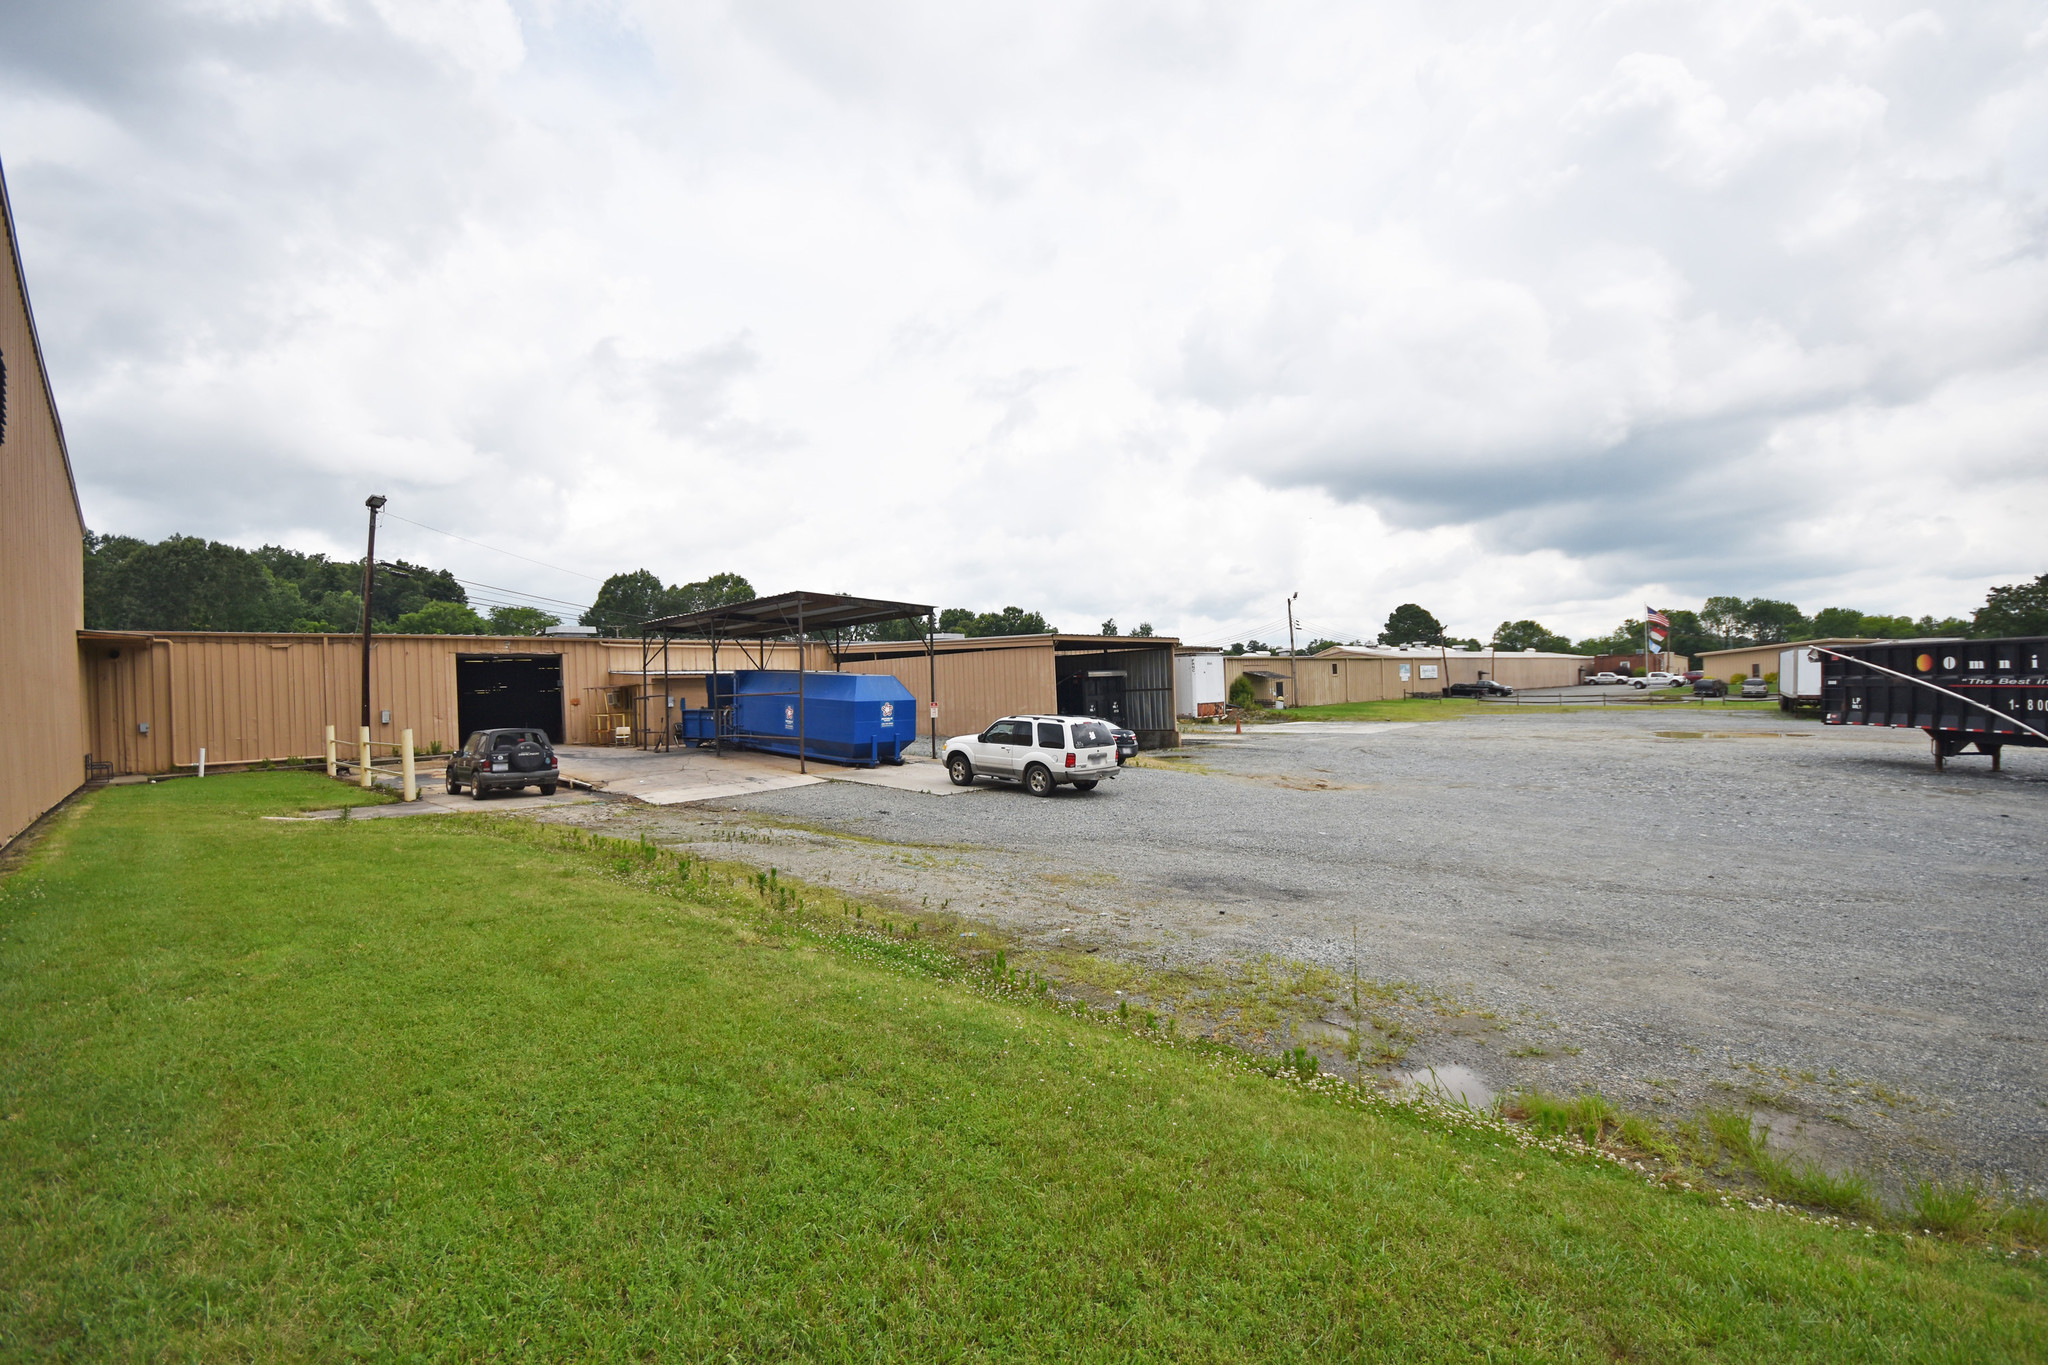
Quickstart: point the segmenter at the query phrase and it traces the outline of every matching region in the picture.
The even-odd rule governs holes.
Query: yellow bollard
[[[325,751],[327,776],[331,779],[337,777],[337,747],[335,727],[331,724],[325,727]]]
[[[371,732],[368,726],[361,726],[360,733],[358,759],[360,786],[365,789],[373,787],[370,756]]]
[[[418,798],[413,741],[413,732],[409,727],[401,730],[403,802],[415,802]]]

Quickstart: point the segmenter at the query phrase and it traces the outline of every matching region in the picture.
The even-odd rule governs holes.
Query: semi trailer
[[[2048,747],[2048,636],[1977,640],[1938,638],[1841,647],[1806,647],[1822,670],[1822,711],[1825,724],[1920,728],[1930,736],[1937,770],[1945,769],[1946,760],[1971,749],[1991,759],[1994,771],[1999,770],[2004,746]]]

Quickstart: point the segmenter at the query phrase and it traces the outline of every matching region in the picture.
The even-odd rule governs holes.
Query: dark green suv
[[[472,734],[461,750],[451,757],[446,770],[446,791],[458,795],[466,786],[479,801],[490,791],[523,789],[528,786],[538,786],[542,795],[554,795],[559,781],[558,762],[545,732],[528,728],[482,730]]]

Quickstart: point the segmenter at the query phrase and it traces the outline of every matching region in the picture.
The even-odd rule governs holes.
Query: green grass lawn
[[[933,941],[843,933],[780,890],[763,898],[721,872],[487,815],[278,824],[256,817],[333,803],[347,791],[314,776],[270,773],[104,790],[61,819],[25,868],[0,880],[0,1168],[7,1178],[0,1255],[0,1353],[10,1359],[422,1358],[1247,1360],[1432,1359],[1968,1360],[2041,1358],[2048,1335],[2048,1282],[2038,1264],[1963,1245],[1844,1230],[1659,1188],[1609,1162],[1524,1150],[1487,1130],[1339,1100],[1253,1073],[1217,1050],[1163,1043],[989,990]]]

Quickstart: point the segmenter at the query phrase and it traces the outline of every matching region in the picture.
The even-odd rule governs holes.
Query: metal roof
[[[798,591],[733,603],[692,613],[649,620],[642,625],[646,631],[667,634],[698,633],[736,639],[763,639],[795,635],[800,629],[809,632],[930,616],[932,606],[841,594]]]

